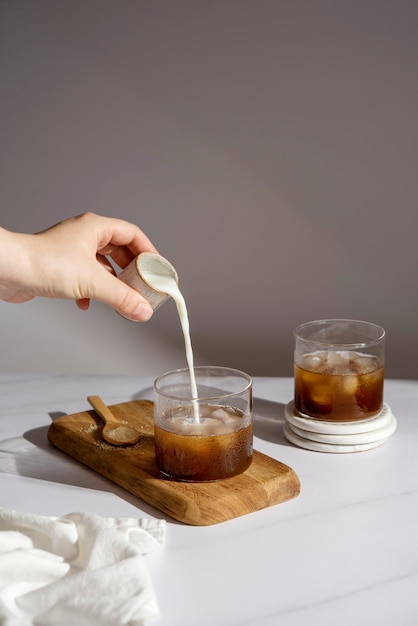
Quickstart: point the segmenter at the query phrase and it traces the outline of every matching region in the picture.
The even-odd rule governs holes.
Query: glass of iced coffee
[[[200,366],[194,368],[194,376],[198,395],[192,394],[191,379],[189,369],[179,369],[164,374],[154,381],[154,426],[156,463],[162,474],[172,479],[183,481],[213,481],[232,477],[246,470],[252,461],[253,449],[252,388],[252,378],[243,372],[230,368],[214,366]]]
[[[303,417],[336,422],[353,421],[371,418],[379,414],[383,406],[385,330],[377,325],[362,321],[339,319],[330,319],[310,322],[298,326],[295,331],[294,375],[295,391],[294,403],[297,414]]]

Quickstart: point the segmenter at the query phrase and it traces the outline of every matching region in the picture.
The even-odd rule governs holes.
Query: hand
[[[31,235],[15,233],[0,229],[0,298],[9,302],[25,302],[37,296],[74,299],[81,310],[88,309],[91,298],[103,302],[121,314],[134,320],[146,321],[152,316],[152,309],[148,302],[136,291],[118,279],[110,261],[123,270],[141,251],[157,251],[148,238],[137,226],[123,220],[86,213],[59,223],[41,232]]]

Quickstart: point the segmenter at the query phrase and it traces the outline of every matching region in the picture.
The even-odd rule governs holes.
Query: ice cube
[[[183,433],[187,431],[193,421],[192,417],[184,415],[177,415],[171,417],[167,419],[166,423],[167,429],[176,432]]]
[[[334,375],[342,375],[351,373],[352,369],[350,363],[350,351],[332,351],[332,350],[328,352],[327,363],[327,373]]]
[[[355,375],[348,375],[343,377],[343,388],[345,393],[352,395],[354,395],[357,391],[359,384],[358,377]]]
[[[211,412],[211,417],[220,421],[224,422],[230,418],[230,414],[224,409],[220,407]]]
[[[327,352],[316,352],[314,353],[309,353],[305,355],[304,354],[302,366],[304,370],[315,372],[320,372],[326,366],[327,358]]]
[[[325,385],[317,385],[311,388],[310,393],[310,401],[314,403],[321,411],[326,411],[331,410],[332,404],[332,390],[329,385],[323,384]]]
[[[205,419],[198,423],[195,422],[190,424],[187,432],[188,435],[203,436],[211,434],[211,427],[210,420]]]
[[[352,366],[353,364],[353,370],[360,374],[365,374],[373,371],[377,369],[377,362],[376,357],[366,354],[358,354],[358,353],[353,356]]]
[[[347,364],[350,360],[350,353],[347,351],[335,351],[331,350],[328,351],[327,360],[329,366],[338,366]]]

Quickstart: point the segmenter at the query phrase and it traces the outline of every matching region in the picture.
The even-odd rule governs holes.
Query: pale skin
[[[41,232],[33,234],[16,233],[0,228],[0,299],[13,303],[22,303],[39,296],[54,298],[73,299],[81,310],[87,310],[92,299],[102,302],[124,316],[136,321],[146,321],[152,316],[152,309],[147,301],[135,290],[116,278],[110,259],[121,269],[125,268],[133,258],[143,251],[158,252],[150,240],[136,225],[120,219],[105,217],[91,213],[85,213],[61,222]]]

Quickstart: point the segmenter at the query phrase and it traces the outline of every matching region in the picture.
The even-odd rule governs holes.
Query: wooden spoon
[[[104,420],[105,424],[102,430],[102,436],[107,442],[113,445],[131,445],[136,443],[141,437],[141,433],[132,427],[122,423],[117,419],[99,396],[88,396],[87,399],[98,415]]]

